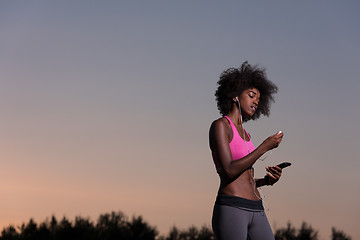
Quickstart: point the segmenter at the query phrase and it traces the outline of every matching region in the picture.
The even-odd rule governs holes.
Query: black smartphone
[[[291,165],[292,164],[288,162],[284,162],[277,165],[277,166],[281,168],[282,169],[287,167]]]

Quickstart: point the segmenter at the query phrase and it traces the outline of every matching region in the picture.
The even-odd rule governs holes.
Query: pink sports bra
[[[230,143],[229,144],[232,156],[232,161],[237,160],[242,158],[250,153],[255,150],[255,148],[247,132],[245,131],[247,134],[250,140],[246,141],[240,137],[238,131],[235,126],[230,119],[226,116],[224,117],[227,119],[231,126],[233,133],[233,137]],[[216,168],[218,172],[221,170],[221,166],[214,152],[212,152],[213,161],[214,161]]]

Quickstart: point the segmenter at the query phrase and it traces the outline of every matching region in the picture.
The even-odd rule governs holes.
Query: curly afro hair
[[[244,62],[240,68],[230,68],[226,70],[220,75],[220,79],[217,83],[218,87],[215,93],[217,104],[219,110],[221,115],[227,115],[231,109],[233,105],[233,98],[240,95],[244,90],[251,88],[255,88],[259,90],[260,94],[260,99],[257,110],[252,117],[247,119],[242,119],[245,121],[252,119],[254,120],[259,118],[261,115],[270,116],[270,107],[271,101],[274,102],[273,94],[277,92],[278,89],[276,85],[266,78],[265,69],[260,68],[256,66],[251,66],[248,62]]]

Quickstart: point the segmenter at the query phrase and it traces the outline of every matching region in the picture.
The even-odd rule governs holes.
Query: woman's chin
[[[255,113],[246,113],[242,114],[243,119],[246,120],[247,120],[251,119],[254,114]]]

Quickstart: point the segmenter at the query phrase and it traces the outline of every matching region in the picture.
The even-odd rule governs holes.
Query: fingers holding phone
[[[271,185],[272,185],[277,182],[280,178],[282,173],[282,169],[287,167],[291,165],[292,164],[288,162],[284,162],[275,166],[270,167],[270,166],[265,168],[267,172],[265,177],[264,177],[268,184]]]
[[[274,166],[272,167],[266,167],[266,169],[267,173],[266,173],[265,177],[264,177],[267,182],[268,185],[272,185],[277,182],[280,178],[282,173],[282,169],[278,166]]]

